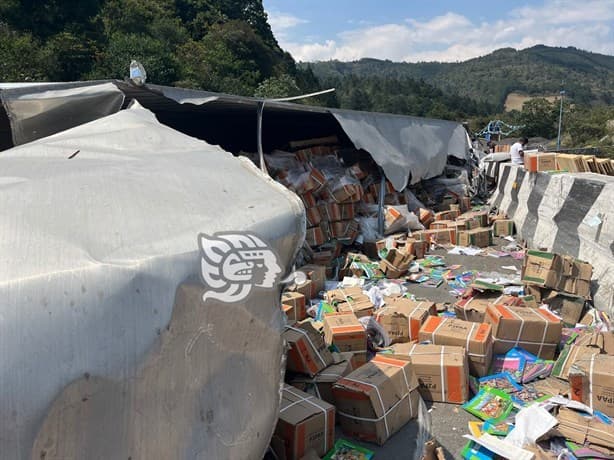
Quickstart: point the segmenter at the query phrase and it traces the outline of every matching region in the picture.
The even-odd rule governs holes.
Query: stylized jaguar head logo
[[[235,302],[245,299],[253,287],[271,288],[275,285],[282,270],[277,255],[262,239],[251,233],[241,232],[217,233],[212,236],[200,234],[198,238],[198,242],[201,252],[201,274],[207,289],[203,295],[203,302],[210,298],[228,302]]]

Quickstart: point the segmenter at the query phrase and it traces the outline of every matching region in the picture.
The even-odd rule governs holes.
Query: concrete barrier
[[[515,222],[519,235],[531,247],[570,255],[589,262],[593,265],[593,292],[595,307],[612,316],[614,309],[614,177],[588,173],[563,173],[555,174],[527,172],[524,168],[509,164],[503,164],[500,168],[497,187],[490,201],[491,205],[507,213]]]

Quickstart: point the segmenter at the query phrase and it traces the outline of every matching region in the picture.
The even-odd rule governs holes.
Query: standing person
[[[510,153],[512,164],[523,165],[524,163],[524,148],[528,143],[528,138],[524,137],[517,142],[512,145],[510,149]]]

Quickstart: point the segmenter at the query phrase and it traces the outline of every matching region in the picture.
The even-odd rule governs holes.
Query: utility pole
[[[563,104],[563,100],[565,93],[566,92],[562,89],[561,88],[560,95],[560,106],[559,121],[558,126],[557,147],[557,151],[560,150],[561,130],[562,124]]]

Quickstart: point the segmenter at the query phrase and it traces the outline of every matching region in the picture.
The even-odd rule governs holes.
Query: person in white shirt
[[[524,147],[528,144],[528,140],[525,136],[511,146],[510,151],[511,160],[512,164],[523,165],[524,163]]]

